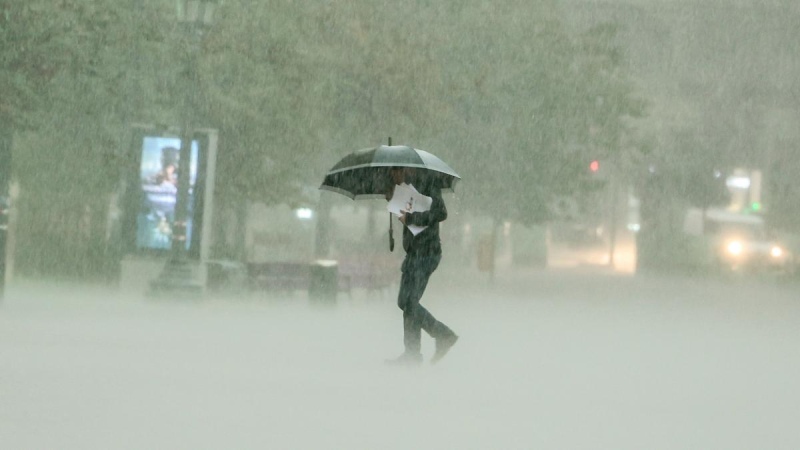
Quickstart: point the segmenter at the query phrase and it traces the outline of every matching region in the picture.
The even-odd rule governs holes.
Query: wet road
[[[12,287],[0,308],[0,449],[209,449],[232,448],[328,449],[539,448],[568,449],[800,449],[796,424],[800,418],[800,298],[797,287],[742,280],[711,280],[648,276],[628,277],[593,273],[521,271],[500,274],[491,284],[485,274],[444,269],[433,277],[424,303],[462,337],[442,364],[411,369],[388,368],[382,361],[402,351],[400,315],[391,292],[384,298],[356,293],[353,299],[341,295],[335,308],[312,308],[304,296],[172,302],[147,300],[94,289],[24,285]],[[426,339],[422,349],[430,356],[434,345]]]

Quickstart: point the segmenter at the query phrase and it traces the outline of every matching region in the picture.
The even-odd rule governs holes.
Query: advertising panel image
[[[191,242],[193,219],[196,203],[196,186],[198,167],[198,141],[192,141],[190,162],[185,165],[180,162],[180,151],[181,139],[168,137],[145,136],[142,141],[142,149],[139,176],[141,191],[141,204],[136,220],[136,249],[165,250],[171,248],[178,190],[178,174],[186,165],[190,173],[190,183],[187,208],[186,245],[188,249]]]

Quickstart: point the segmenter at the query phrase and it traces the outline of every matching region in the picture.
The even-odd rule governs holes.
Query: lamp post
[[[161,274],[150,285],[152,294],[170,293],[197,294],[201,293],[204,287],[195,280],[187,255],[187,230],[190,182],[191,151],[194,132],[193,123],[195,118],[198,58],[204,33],[211,26],[216,6],[214,0],[176,0],[177,19],[184,32],[184,55],[186,59],[184,104],[182,108],[183,120],[181,131],[181,143],[179,153],[179,163],[174,221],[172,225],[172,239],[169,258]]]

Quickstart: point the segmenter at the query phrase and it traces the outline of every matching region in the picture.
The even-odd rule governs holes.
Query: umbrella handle
[[[390,252],[393,252],[395,241],[394,243],[393,228],[392,216],[390,212],[389,217],[390,224],[389,235],[389,244]]]

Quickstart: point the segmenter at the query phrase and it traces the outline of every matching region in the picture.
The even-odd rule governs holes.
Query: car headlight
[[[779,258],[783,256],[784,252],[782,248],[778,246],[772,246],[770,253],[772,257],[777,258]]]
[[[732,242],[728,243],[727,248],[728,253],[734,256],[737,256],[741,254],[743,250],[743,246],[741,242],[739,241],[730,241]]]

